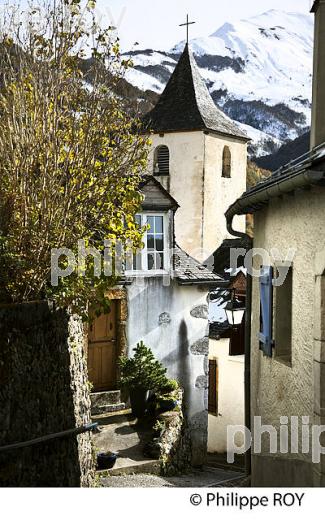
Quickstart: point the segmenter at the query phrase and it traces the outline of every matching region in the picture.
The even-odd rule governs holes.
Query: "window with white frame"
[[[144,238],[144,245],[143,249],[135,254],[133,258],[133,270],[140,271],[162,271],[168,269],[167,240],[167,214],[161,213],[146,213],[136,215],[136,221],[139,226],[143,226],[148,225],[148,229],[145,233]]]
[[[142,268],[142,256],[141,252],[138,252],[133,255],[133,270],[141,270]],[[138,215],[135,216],[135,220],[138,226],[141,227],[142,225],[142,216],[138,214]]]

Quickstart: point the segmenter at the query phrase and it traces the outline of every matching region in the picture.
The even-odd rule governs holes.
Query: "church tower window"
[[[231,155],[230,148],[227,146],[225,146],[223,150],[222,165],[222,177],[229,178],[231,177]]]
[[[158,147],[157,147],[155,151],[154,160],[154,175],[169,175],[169,168],[170,156],[169,149],[166,145],[162,145]]]

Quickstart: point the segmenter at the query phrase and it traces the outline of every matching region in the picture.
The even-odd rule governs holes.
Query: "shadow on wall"
[[[193,376],[191,364],[191,353],[186,322],[183,319],[179,328],[178,341],[179,347],[178,370],[178,379],[184,390],[184,412],[189,429],[191,438],[191,448],[192,454],[191,461],[192,465],[199,467],[206,463],[207,449],[208,423],[208,412],[204,408],[204,400],[203,390],[199,390],[194,387],[195,381],[192,380]]]
[[[185,320],[182,320],[179,327],[178,338],[178,351],[179,353],[177,361],[177,378],[180,384],[184,390],[184,407],[187,420],[190,420],[189,414],[191,399],[192,390],[191,377],[190,345],[189,343],[187,326]]]

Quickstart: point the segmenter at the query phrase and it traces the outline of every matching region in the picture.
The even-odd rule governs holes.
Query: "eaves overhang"
[[[271,177],[259,183],[254,187],[248,190],[228,208],[225,214],[227,221],[236,215],[251,214],[263,208],[271,199],[294,191],[298,189],[304,189],[313,185],[320,185],[325,184],[325,167],[324,163],[325,155],[325,144],[323,144],[295,161],[273,173]]]
[[[186,280],[179,279],[177,276],[175,277],[179,285],[184,286],[194,286],[200,285],[218,288],[228,288],[229,286],[229,281],[225,280],[213,280],[209,279],[203,280],[205,279],[197,280]]]

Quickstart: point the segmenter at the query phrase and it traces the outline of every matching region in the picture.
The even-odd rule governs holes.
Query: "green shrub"
[[[167,369],[163,367],[161,363],[154,356],[150,348],[146,347],[142,340],[134,350],[134,355],[132,359],[122,355],[119,360],[119,365],[121,372],[121,386],[130,389],[136,388],[139,389],[152,390],[156,392],[167,385],[168,381],[166,374]]]
[[[160,388],[160,392],[163,394],[165,394],[173,392],[177,390],[178,390],[179,386],[178,382],[176,380],[172,379],[168,379],[165,385]]]

